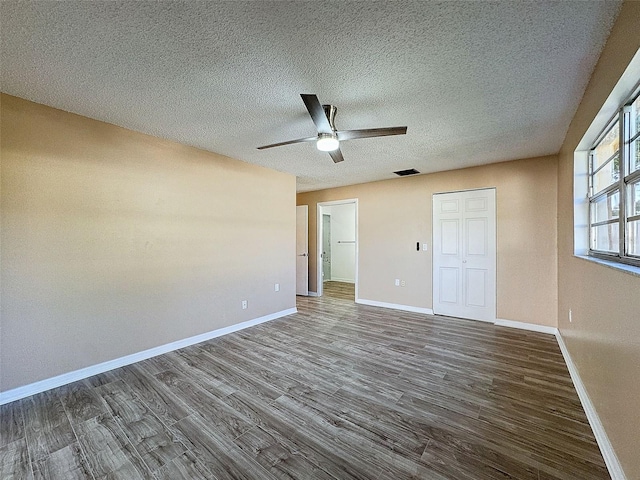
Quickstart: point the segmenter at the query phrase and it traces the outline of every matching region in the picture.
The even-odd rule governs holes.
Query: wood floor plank
[[[233,441],[250,455],[267,470],[277,478],[284,479],[311,478],[321,480],[337,480],[332,476],[313,463],[306,457],[300,453],[299,449],[289,448],[287,444],[279,442],[275,436],[256,426]]]
[[[25,430],[22,403],[23,405],[23,400],[19,400],[4,405],[0,405],[0,448],[17,440],[25,437]]]
[[[581,442],[585,440],[589,443],[593,443],[595,438],[589,424],[585,421],[577,421],[559,414],[552,408],[541,408],[530,404],[509,399],[495,399],[494,403],[482,405],[479,418],[495,423],[499,425],[513,423],[518,423],[525,429],[552,431],[561,439],[567,436],[569,441]]]
[[[140,365],[133,364],[122,368],[122,378],[135,392],[144,401],[148,408],[166,424],[170,425],[183,418],[185,418],[192,413],[182,401],[168,388],[145,370],[145,364],[141,363]]]
[[[157,470],[177,457],[183,454],[187,449],[184,445],[174,438],[171,431],[162,423],[128,385],[121,380],[118,380],[104,385],[97,389],[107,405],[113,417],[147,467],[152,470]]]
[[[277,368],[270,368],[268,363],[263,363],[255,361],[245,355],[241,350],[239,351],[234,348],[224,348],[222,356],[227,364],[230,364],[244,372],[252,372],[251,376],[275,388],[280,392],[285,393],[292,389],[299,388],[303,385],[298,381],[285,373],[287,372],[278,366]]]
[[[398,475],[404,476],[413,475],[418,471],[419,465],[416,460],[397,448],[391,448],[387,440],[358,427],[352,423],[336,417],[325,410],[318,410],[304,403],[287,396],[282,396],[274,404],[281,414],[297,421],[312,431],[319,449],[324,453],[332,450],[340,452],[341,457],[351,463],[364,462],[358,466],[371,478],[393,479]]]
[[[85,379],[54,389],[52,392],[58,396],[63,404],[72,425],[78,424],[102,414],[104,414],[107,410],[105,405],[101,398],[94,391],[90,382]]]
[[[58,478],[71,480],[94,479],[91,469],[78,443],[73,443],[33,463],[34,478],[38,480],[56,479]]]
[[[337,479],[360,479],[377,478],[377,473],[357,458],[349,459],[348,455],[327,438],[314,429],[300,428],[300,421],[270,404],[238,391],[223,400],[256,421],[260,428],[276,439],[278,443],[290,451],[298,451],[311,462]]]
[[[0,479],[30,480],[34,477],[29,458],[27,443],[25,438],[21,438],[0,448]]]
[[[25,430],[29,446],[31,461],[36,461],[44,458],[56,451],[74,444],[77,440],[67,413],[60,399],[55,390],[49,390],[32,396],[22,400],[23,404],[25,420]]]
[[[215,478],[211,472],[201,463],[193,453],[187,451],[181,455],[154,472],[155,476],[158,480],[210,480]]]
[[[145,479],[152,479],[153,475],[133,446],[122,431],[113,417],[107,413],[92,418],[75,426],[79,441],[82,446],[93,473],[96,478],[106,477],[110,479],[134,480]]]
[[[254,427],[254,424],[248,419],[230,407],[218,398],[202,388],[195,382],[186,380],[172,371],[166,371],[156,375],[159,380],[174,388],[176,393],[190,408],[194,412],[206,419],[208,425],[216,429],[221,434],[226,436],[231,440],[242,434],[248,430]]]
[[[538,474],[538,468],[532,465],[518,460],[512,455],[508,455],[495,448],[490,448],[486,443],[466,440],[443,429],[434,428],[430,432],[431,440],[422,455],[422,460],[431,463],[436,457],[439,461],[435,463],[446,465],[441,473],[446,473],[447,468],[453,464],[457,466],[459,472],[464,471],[473,478],[480,480],[490,480],[502,478],[516,478],[524,480],[537,480]]]
[[[563,450],[541,448],[533,454],[533,459],[539,461],[539,471],[566,480],[586,480],[606,478],[610,478],[608,472],[604,463],[593,463],[576,456],[566,454]]]
[[[378,478],[379,474],[378,470],[357,457],[352,458],[326,435],[317,429],[302,427],[306,425],[305,421],[260,400],[252,402],[250,398],[243,398],[243,403],[248,404],[257,412],[260,426],[274,436],[280,436],[280,442],[285,445],[289,442],[302,451],[308,459],[336,478],[341,479],[353,479],[364,480],[372,478]],[[242,393],[236,392],[225,400],[236,396],[241,397]],[[282,438],[288,439],[283,442]]]
[[[116,369],[110,371],[104,372],[90,377],[86,379],[87,382],[90,386],[95,388],[118,380],[121,378],[121,373],[120,369]]]
[[[238,388],[251,393],[256,396],[270,401],[282,395],[282,391],[264,381],[255,373],[251,371],[241,371],[221,356],[217,357],[208,353],[207,350],[194,356],[199,362],[201,366],[216,374],[220,378],[226,379],[232,384]]]
[[[298,382],[301,386],[305,386],[314,389],[318,389],[330,393],[334,392],[342,386],[342,382],[338,379],[331,376],[321,374],[327,367],[304,357],[301,352],[288,350],[287,352],[265,347],[261,344],[257,344],[259,348],[248,348],[247,342],[240,342],[234,338],[229,338],[228,343],[233,348],[242,352],[248,358],[267,366],[274,371],[280,371],[288,377]]]
[[[355,299],[355,284],[346,282],[334,281],[329,280],[323,282],[323,295],[332,298],[354,301]]]
[[[336,417],[341,418],[350,422],[363,430],[367,430],[369,438],[389,440],[384,444],[391,448],[399,446],[414,454],[415,458],[419,458],[431,438],[415,427],[413,423],[397,413],[393,409],[377,404],[372,404],[351,396],[347,402],[341,395],[328,395],[318,391],[300,392],[296,397],[316,409],[325,409]]]
[[[252,459],[236,445],[226,438],[207,426],[198,416],[194,415],[181,420],[174,425],[177,429],[190,440],[193,446],[193,452],[209,471],[219,480],[230,480],[234,479],[243,480],[259,479],[272,480],[276,478],[258,463]]]
[[[517,435],[512,428],[502,428],[494,422],[457,415],[436,405],[430,406],[420,402],[416,404],[414,399],[408,398],[399,400],[398,406],[409,411],[413,410],[413,415],[416,419],[421,416],[430,419],[422,426],[420,421],[415,422],[422,428],[426,428],[432,436],[436,436],[437,430],[442,429],[452,432],[458,437],[485,447],[532,466],[538,466],[541,458],[550,466],[552,471],[557,471],[557,465],[565,462],[575,470],[574,474],[585,479],[596,478],[609,478],[599,468],[605,464],[590,465],[582,459],[578,461],[565,451],[555,449],[549,446],[543,437],[534,437],[529,434],[525,435]]]
[[[230,394],[237,390],[237,387],[230,384],[228,379],[225,381],[219,379],[192,356],[201,353],[199,349],[190,349],[188,354],[185,350],[181,350],[164,355],[169,362],[165,362],[165,368],[158,370],[154,376],[159,379],[159,374],[163,374],[166,372],[174,372],[185,378],[190,379],[216,397],[221,398]]]

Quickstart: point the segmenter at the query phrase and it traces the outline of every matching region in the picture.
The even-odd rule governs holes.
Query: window
[[[636,92],[629,102],[625,102],[589,151],[589,251],[590,255],[640,266],[640,92]]]

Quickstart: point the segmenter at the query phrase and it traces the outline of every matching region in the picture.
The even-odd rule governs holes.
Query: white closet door
[[[433,309],[435,314],[459,317],[493,322],[496,318],[496,210],[495,189],[488,189],[438,194],[433,194]]]

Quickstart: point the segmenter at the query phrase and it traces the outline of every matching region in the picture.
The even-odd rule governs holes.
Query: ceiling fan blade
[[[375,137],[406,134],[407,129],[406,125],[401,127],[375,128],[370,129],[348,130],[338,131],[337,133],[339,141]]]
[[[332,159],[333,159],[334,163],[338,163],[344,161],[344,159],[341,151],[338,147],[338,149],[331,151],[328,152]]]
[[[258,150],[262,150],[264,149],[282,146],[292,144],[317,141],[318,136],[312,136],[314,137],[309,137],[297,139],[268,145],[257,147]]]
[[[302,99],[319,133],[332,133],[332,129],[328,119],[323,108],[315,94],[301,94]]]

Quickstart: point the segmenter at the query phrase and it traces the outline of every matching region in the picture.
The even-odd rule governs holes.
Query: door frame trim
[[[323,228],[322,221],[323,207],[347,204],[355,204],[355,300],[357,301],[359,297],[358,293],[359,279],[359,211],[358,198],[338,200],[317,203],[316,224],[316,275],[316,293],[318,297],[323,296],[322,265],[322,240]]]
[[[329,224],[331,224],[331,214],[332,213],[328,212],[327,213],[323,211],[321,215],[322,215],[322,236],[321,238],[322,244],[318,246],[320,247],[320,252],[321,250],[324,255],[324,217],[327,216],[329,217]],[[322,279],[322,283],[324,283],[324,258],[322,258],[323,261],[319,263],[322,267],[322,272],[320,272],[320,278]]]
[[[309,281],[308,277],[309,271],[309,207],[307,203],[302,205],[296,205],[296,282],[295,287],[296,295],[305,296],[309,296]],[[299,255],[297,247],[298,223],[298,209],[305,206],[306,212],[306,253],[307,263],[306,274],[307,278],[306,283],[307,285],[306,290],[306,294],[298,293],[298,261],[297,256]]]

